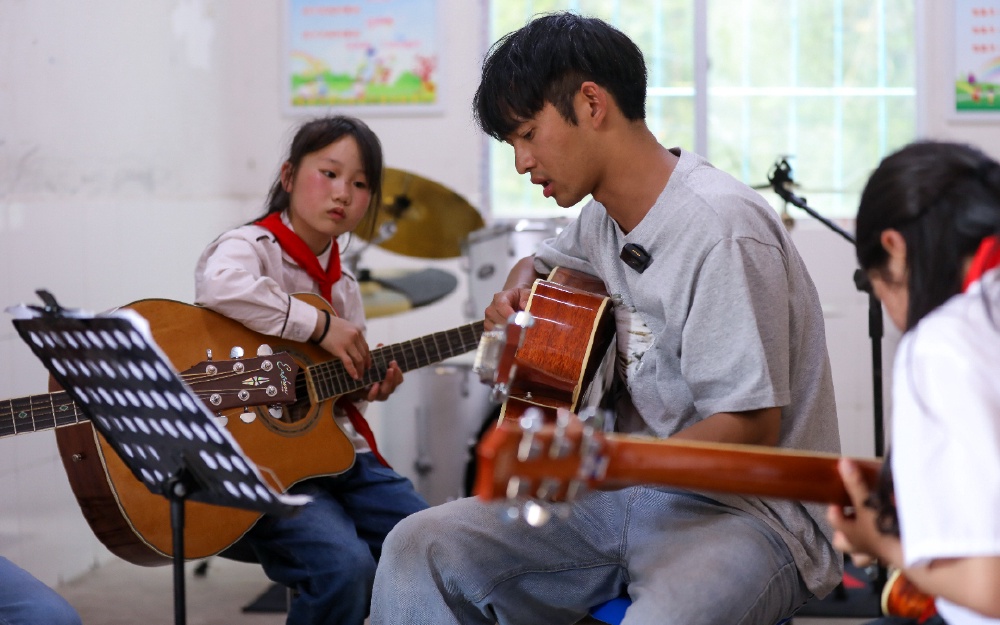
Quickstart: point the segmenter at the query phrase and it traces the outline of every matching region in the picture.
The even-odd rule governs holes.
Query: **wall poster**
[[[302,0],[285,0],[286,41],[283,71],[285,88],[284,101],[286,112],[316,114],[334,111],[351,114],[403,114],[441,111],[439,19],[436,0],[358,0],[352,1]]]
[[[964,118],[970,114],[1000,112],[1000,0],[955,0],[954,43],[955,57],[954,76],[955,84],[953,113]]]

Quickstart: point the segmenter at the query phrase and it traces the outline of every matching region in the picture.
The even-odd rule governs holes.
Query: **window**
[[[532,15],[555,10],[568,10],[605,19],[628,34],[644,52],[648,69],[647,122],[662,144],[689,148],[706,156],[713,164],[753,186],[765,185],[776,160],[787,157],[800,194],[819,212],[831,218],[853,216],[864,181],[884,155],[914,139],[916,120],[914,2],[906,0],[495,0],[490,3],[490,42],[523,25]],[[577,209],[561,209],[514,171],[512,148],[490,139],[490,214],[495,218],[572,216]],[[781,207],[781,198],[764,191],[774,206]]]

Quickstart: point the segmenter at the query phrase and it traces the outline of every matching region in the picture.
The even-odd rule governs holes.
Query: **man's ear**
[[[608,114],[608,108],[610,104],[610,97],[607,91],[596,83],[592,81],[585,81],[580,85],[579,94],[582,99],[583,108],[585,115],[579,120],[581,124],[589,120],[589,121],[595,128],[600,126],[605,120]]]

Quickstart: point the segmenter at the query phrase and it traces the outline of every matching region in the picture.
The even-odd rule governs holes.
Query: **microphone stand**
[[[881,304],[875,296],[866,274],[858,268],[853,274],[853,282],[858,290],[868,295],[868,331],[871,344],[871,353],[873,396],[874,449],[876,456],[883,457],[885,445],[884,439],[882,341],[884,330]],[[776,162],[772,173],[768,176],[768,180],[775,193],[786,202],[801,209],[856,247],[856,238],[850,233],[809,207],[805,199],[794,194],[790,189],[794,183],[791,173],[791,167],[784,157]],[[877,588],[881,589],[885,582],[887,574],[883,566],[878,566],[874,576]]]

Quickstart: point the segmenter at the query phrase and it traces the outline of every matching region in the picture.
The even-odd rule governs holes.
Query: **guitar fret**
[[[32,408],[31,403],[32,397],[28,396],[11,400],[11,409],[12,419],[11,423],[14,433],[16,434],[34,431],[33,422],[31,415]]]
[[[0,415],[0,437],[12,435],[17,433],[14,417],[15,411],[13,400],[5,400],[4,403],[8,406]]]
[[[27,431],[35,431],[54,428],[55,424],[51,408],[51,399],[46,395],[42,396],[29,396],[29,409],[31,420],[31,429]]]
[[[0,401],[0,438],[17,434],[45,430],[86,421],[87,417],[79,412],[71,397],[64,390],[48,394],[29,396]]]
[[[77,409],[77,405],[67,393],[62,392],[60,393],[54,393],[49,395],[52,414],[54,415],[55,427],[79,423],[81,419]],[[56,400],[57,395],[60,400],[57,404]]]

